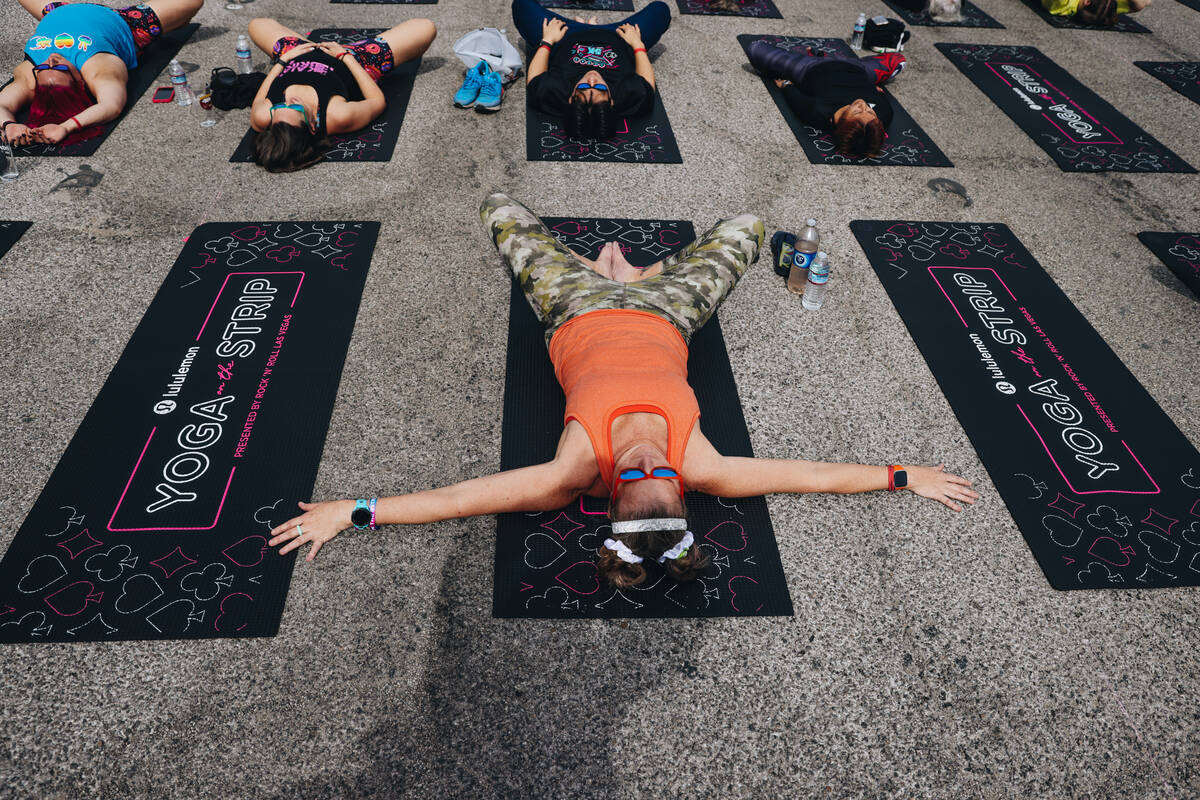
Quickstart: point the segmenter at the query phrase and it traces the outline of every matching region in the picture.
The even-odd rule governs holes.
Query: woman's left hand
[[[936,467],[906,467],[908,482],[907,488],[919,495],[942,503],[956,512],[964,510],[961,503],[973,504],[981,495],[970,489],[971,481],[956,475],[945,472],[945,464],[940,464]]]
[[[633,49],[644,48],[640,33],[640,29],[639,25],[626,23],[618,27],[616,31],[621,38]]]
[[[70,134],[63,125],[57,124],[47,124],[38,127],[30,129],[30,134],[36,141],[52,144],[57,144],[63,141]]]
[[[298,502],[299,507],[305,512],[299,516],[293,518],[271,530],[268,545],[273,546],[283,545],[279,551],[282,556],[309,541],[312,545],[306,556],[306,561],[312,561],[324,544],[352,525],[351,514],[355,504],[349,500],[341,500],[315,503]]]

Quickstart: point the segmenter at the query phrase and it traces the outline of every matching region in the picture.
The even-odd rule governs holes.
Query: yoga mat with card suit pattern
[[[277,632],[295,556],[282,557],[267,545],[269,530],[297,513],[297,501],[310,499],[340,377],[379,226],[376,222],[226,222],[201,225],[192,233],[0,563],[0,642],[82,641],[269,636]]]
[[[1195,173],[1195,169],[1033,46],[937,43],[937,48],[1066,172],[1166,172]]]
[[[1200,455],[1007,226],[997,223],[861,221],[851,222],[851,228],[1051,585],[1056,589],[1133,588],[1200,585]],[[977,565],[978,571],[1011,571],[1024,566],[1019,556],[1014,562]],[[969,473],[969,464],[954,469]]]
[[[552,8],[576,10],[589,10],[610,11],[631,12],[635,10],[632,0],[539,0],[540,5],[546,8]]]
[[[120,115],[114,120],[104,124],[104,132],[98,136],[83,142],[63,146],[50,144],[34,144],[14,148],[16,156],[61,157],[76,157],[93,155],[146,91],[153,86],[171,61],[200,26],[198,23],[191,23],[176,30],[163,34],[138,55],[138,67],[130,71],[127,83],[127,102]],[[21,122],[27,118],[28,108],[16,116]],[[198,70],[189,77],[196,79],[202,73]],[[165,108],[176,110],[177,106],[163,104]],[[163,84],[170,83],[164,79]]]
[[[1141,232],[1137,234],[1140,241],[1158,257],[1191,291],[1196,297],[1200,299],[1200,233],[1160,232]]]
[[[1166,62],[1134,61],[1135,65],[1164,83],[1193,102],[1200,103],[1200,62]]]
[[[436,4],[439,0],[330,0],[331,3],[338,4],[431,4]]]
[[[325,156],[325,162],[381,162],[390,160],[399,136],[421,61],[421,57],[396,65],[391,72],[381,78],[378,85],[385,95],[387,104],[383,113],[364,129],[351,133],[330,135],[332,146]],[[311,41],[331,41],[346,44],[372,38],[385,29],[317,29],[308,34]],[[245,135],[230,158],[230,162],[248,163],[254,161],[252,148],[254,132],[251,128]]]
[[[644,117],[623,118],[618,121],[616,135],[610,140],[584,140],[569,138],[564,129],[560,117],[548,114],[535,108],[526,92],[526,140],[528,161],[560,161],[638,163],[682,163],[682,158],[660,95],[656,89],[652,113]]]
[[[961,7],[961,19],[954,21],[944,21],[932,19],[927,12],[915,12],[905,8],[893,0],[882,0],[895,14],[907,24],[917,26],[942,27],[963,27],[1004,29],[1005,27],[975,5],[964,0]]]
[[[1074,21],[1071,17],[1053,15],[1044,9],[1039,0],[1020,0],[1023,4],[1036,13],[1045,21],[1056,28],[1065,29],[1096,30],[1135,33],[1152,33],[1149,29],[1134,20],[1127,14],[1118,15],[1116,25],[1109,26],[1084,25]]]
[[[772,0],[732,0],[737,10],[713,3],[713,0],[676,0],[680,15],[701,15],[767,18],[782,19],[782,15]]]
[[[844,165],[877,166],[945,167],[954,165],[907,112],[893,94],[889,93],[893,107],[893,121],[889,127],[881,155],[873,158],[853,159],[835,152],[831,135],[800,120],[785,100],[782,90],[770,79],[763,75],[762,82],[811,163]],[[828,38],[741,34],[737,38],[749,58],[749,48],[756,41],[761,40],[786,50],[837,53],[855,56],[849,46],[843,40]]]
[[[792,607],[764,497],[724,499],[692,493],[687,498],[696,544],[712,557],[712,564],[695,582],[676,584],[655,565],[648,565],[648,579],[639,587],[618,591],[600,582],[594,563],[595,550],[610,533],[603,499],[585,498],[555,512],[498,515],[493,615],[497,617],[570,618],[743,616],[792,615]],[[502,440],[501,469],[512,469],[551,460],[563,429],[564,399],[547,352],[543,329],[514,280],[511,292]],[[718,318],[714,316],[691,340],[688,368],[702,414],[699,424],[716,449],[727,455],[753,456]],[[544,218],[556,237],[577,252],[593,259],[605,241],[619,241],[631,264],[645,266],[674,252],[695,238],[691,223],[677,221]]]
[[[31,226],[33,222],[23,221],[0,221],[0,257],[1,259]]]

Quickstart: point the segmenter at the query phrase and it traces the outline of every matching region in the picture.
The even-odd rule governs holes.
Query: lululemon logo
[[[154,412],[159,415],[165,415],[170,413],[176,409],[176,403],[172,400],[168,399],[158,402],[154,407]]]

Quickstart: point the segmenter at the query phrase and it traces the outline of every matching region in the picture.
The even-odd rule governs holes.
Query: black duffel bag
[[[265,73],[253,72],[246,74],[239,74],[229,67],[218,67],[211,72],[210,89],[213,105],[223,110],[241,109],[249,107],[266,77]]]

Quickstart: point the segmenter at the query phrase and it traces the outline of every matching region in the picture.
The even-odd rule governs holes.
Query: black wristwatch
[[[900,465],[888,465],[888,491],[894,491],[906,488],[908,483],[907,477],[907,473],[904,467]]]
[[[357,499],[356,505],[351,514],[351,522],[357,530],[376,530],[375,517],[375,507],[378,499],[373,498],[369,501],[362,499]]]

